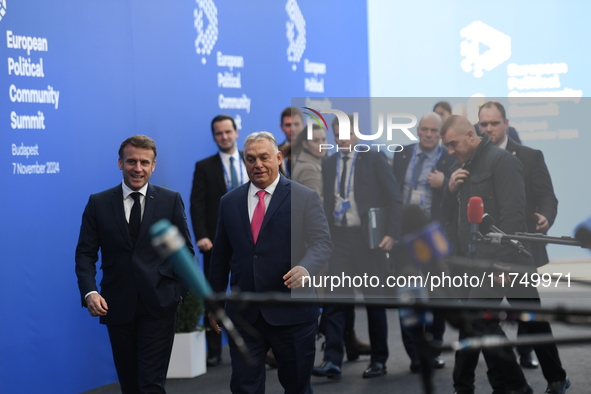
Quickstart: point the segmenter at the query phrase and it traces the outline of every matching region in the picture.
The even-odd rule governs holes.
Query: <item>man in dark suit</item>
[[[471,232],[467,214],[467,206],[471,197],[477,196],[482,198],[485,212],[489,214],[503,232],[510,234],[526,231],[527,227],[525,215],[526,197],[522,163],[506,151],[494,145],[488,133],[479,138],[468,120],[453,114],[442,126],[442,141],[460,165],[455,166],[443,196],[442,205],[451,226],[448,234],[453,241],[456,254],[487,260],[498,260],[508,272],[516,272],[532,275],[536,270],[531,258],[518,252],[509,245],[477,244],[475,249],[471,241]],[[534,391],[529,385],[510,348],[482,349],[489,369],[487,374],[495,393],[530,394]],[[534,307],[541,305],[537,288],[516,282],[507,287],[496,281],[470,288],[470,300],[487,300],[498,304],[505,298],[509,301],[528,302]],[[548,381],[547,394],[563,394],[570,384],[563,369],[555,345],[536,346],[536,353],[542,362],[544,375]],[[456,355],[453,378],[456,391],[460,394],[474,393],[474,372],[479,356],[479,351],[458,351]],[[460,329],[460,340],[470,336],[505,335],[497,320],[474,319]],[[528,333],[551,335],[550,325],[545,322],[528,322]],[[493,126],[499,126],[503,119],[486,119]],[[524,243],[525,247],[529,249],[529,243]]]
[[[250,182],[226,194],[220,204],[218,225],[212,252],[209,280],[215,292],[223,292],[227,289],[229,273],[231,277],[230,285],[235,290],[254,292],[272,292],[315,297],[315,290],[309,286],[302,287],[302,277],[316,275],[329,258],[332,250],[328,225],[317,193],[280,175],[279,170],[282,156],[271,133],[259,132],[246,137],[244,155]],[[244,339],[254,361],[253,365],[245,364],[233,343],[229,343],[232,363],[231,392],[236,393],[263,393],[265,386],[265,358],[268,350],[272,349],[278,364],[278,377],[286,393],[311,393],[310,377],[315,355],[315,340],[319,307],[311,305],[240,305],[229,303],[225,309]],[[210,315],[212,327],[220,329]],[[259,335],[253,336],[253,328]]]
[[[297,137],[304,128],[303,114],[298,107],[288,107],[282,111],[281,116],[280,127],[285,135],[285,139],[284,142],[278,145],[278,149],[282,152],[282,162],[280,168],[282,174],[287,177],[291,178],[292,143],[295,142]]]
[[[333,129],[338,151],[323,162],[324,206],[328,214],[332,237],[335,248],[329,263],[329,275],[334,276],[375,276],[385,281],[386,252],[392,248],[395,239],[399,237],[399,216],[402,203],[400,189],[384,154],[376,151],[357,152],[358,137],[353,133],[353,118],[349,116],[351,127],[341,140],[339,130],[339,124],[333,122]],[[313,369],[313,375],[333,379],[340,379],[343,356],[343,335],[345,327],[345,308],[341,306],[327,306],[324,311],[326,344],[323,363]],[[386,372],[386,362],[389,355],[387,341],[387,322],[385,308],[379,307],[367,306],[368,323],[371,349],[370,364],[361,376],[368,378],[383,376]],[[379,208],[383,218],[386,222],[385,233],[375,249],[370,249],[365,230],[369,219],[368,214],[371,208]],[[352,297],[352,288],[344,286],[332,292],[327,289],[326,295],[334,297]],[[379,297],[384,295],[380,291],[381,287],[366,286],[358,289],[367,297]]]
[[[100,323],[107,325],[116,369],[123,393],[165,393],[164,385],[174,337],[177,306],[187,291],[174,274],[172,262],[160,257],[152,246],[148,230],[152,224],[164,218],[170,220],[182,233],[191,252],[193,251],[182,200],[180,194],[148,183],[156,164],[156,147],[153,140],[146,136],[137,135],[124,140],[119,150],[118,164],[123,174],[123,183],[100,193],[91,195],[83,215],[78,244],[76,250],[76,271],[83,306],[87,307],[91,316],[100,316]],[[101,253],[103,277],[99,294],[95,279],[99,249]]]
[[[408,145],[400,152],[395,153],[393,164],[394,173],[400,186],[405,204],[415,204],[421,206],[430,218],[445,224],[441,209],[441,200],[445,184],[449,182],[449,178],[451,174],[450,168],[454,161],[453,157],[448,153],[446,148],[441,146],[439,133],[442,125],[441,117],[435,111],[422,116],[417,129],[419,143]],[[404,346],[411,361],[410,370],[414,373],[419,371],[421,366],[417,334],[411,328],[407,327],[401,318],[401,333]],[[433,336],[434,340],[442,342],[445,329],[445,321],[443,315],[440,311],[433,311],[433,322],[424,329]],[[434,368],[443,368],[446,364],[439,354],[434,354],[434,358],[431,362]]]
[[[219,149],[219,152],[196,163],[190,201],[190,209],[193,229],[197,246],[203,255],[203,266],[205,277],[209,275],[211,251],[216,230],[219,205],[221,197],[230,190],[234,189],[248,181],[248,177],[241,153],[236,146],[236,141],[239,136],[234,119],[228,115],[218,115],[211,121],[211,128],[214,140]],[[206,336],[208,348],[207,366],[212,367],[217,365],[222,361],[221,352],[222,338],[216,331],[211,329],[206,318]]]
[[[553,224],[557,214],[558,201],[554,193],[552,181],[542,152],[517,143],[510,138],[508,134],[509,124],[504,107],[499,102],[489,101],[479,108],[479,125],[481,130],[488,135],[493,143],[500,148],[508,151],[518,158],[523,166],[526,199],[525,214],[528,232],[537,233],[546,233]],[[567,380],[565,371],[561,368],[561,363],[557,348],[553,345],[542,347],[536,347],[536,354],[541,353],[542,371],[551,389],[553,385],[556,390],[551,392],[564,392]],[[537,267],[543,266],[549,262],[545,244],[533,242],[531,248],[534,262]],[[520,366],[527,368],[537,368],[539,363],[532,357],[532,347],[517,347],[520,355]],[[518,335],[536,333],[529,330],[532,324],[520,322],[518,328]],[[551,334],[551,326],[546,323],[542,328],[544,333]]]

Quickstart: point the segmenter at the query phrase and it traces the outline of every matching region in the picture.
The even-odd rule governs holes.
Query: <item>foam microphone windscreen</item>
[[[582,247],[591,249],[591,217],[586,220],[577,226],[575,234],[575,238],[582,243]]]
[[[481,223],[484,213],[484,207],[482,197],[474,196],[469,199],[467,210],[468,222],[471,223]]]
[[[401,230],[403,236],[416,231],[426,226],[430,221],[423,209],[420,205],[410,204],[404,207],[402,211],[401,218]]]
[[[495,222],[493,218],[488,214],[484,214],[481,219],[481,222],[478,230],[484,233],[489,231],[491,227],[495,225]]]

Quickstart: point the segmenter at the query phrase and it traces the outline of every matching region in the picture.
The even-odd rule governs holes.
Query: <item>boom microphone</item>
[[[476,252],[476,245],[472,241],[474,240],[474,236],[479,230],[480,224],[483,220],[484,210],[483,201],[481,197],[477,196],[474,196],[469,199],[467,210],[468,221],[470,225],[471,242],[469,244],[469,255],[474,256]]]
[[[485,213],[482,218],[480,227],[483,232],[491,231],[494,233],[504,236],[508,235],[501,230],[495,226],[495,222],[493,218],[489,214]],[[511,239],[509,243],[511,246],[519,252],[527,256],[527,257],[531,257],[531,254],[527,251],[522,243],[516,240]]]
[[[581,242],[581,246],[587,248],[591,248],[591,217],[585,221],[578,225],[575,234],[575,238]]]
[[[236,345],[238,351],[246,362],[251,364],[252,360],[244,341],[225,312],[212,297],[213,294],[212,289],[200,270],[196,266],[194,259],[186,245],[186,241],[181,235],[177,227],[173,225],[168,219],[163,219],[150,226],[150,232],[152,236],[152,244],[161,257],[170,259],[173,263],[175,270],[188,286],[198,297],[202,299],[217,320],[221,322]]]

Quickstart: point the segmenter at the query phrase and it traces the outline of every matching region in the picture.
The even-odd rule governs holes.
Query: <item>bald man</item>
[[[509,272],[536,272],[533,260],[517,252],[508,245],[493,245],[477,244],[476,249],[470,248],[471,236],[467,214],[467,207],[469,199],[476,196],[481,197],[484,203],[485,212],[490,215],[501,230],[508,234],[528,231],[525,216],[525,190],[522,163],[508,151],[496,147],[488,135],[478,136],[473,126],[466,118],[453,114],[444,123],[441,130],[442,141],[451,155],[455,157],[458,163],[444,192],[442,207],[450,226],[449,233],[456,254],[473,258],[498,261],[509,267]],[[533,392],[516,360],[512,348],[482,349],[489,369],[488,377],[494,376],[499,379],[489,379],[495,393],[528,394]],[[469,297],[474,300],[484,300],[497,305],[504,299],[539,300],[536,287],[513,287],[487,283],[481,287],[470,288]],[[455,389],[458,394],[474,394],[474,371],[473,364],[477,363],[478,353],[464,351],[456,352],[456,359],[453,376]],[[467,321],[460,333],[460,338],[488,335],[506,336],[497,321],[476,320]]]

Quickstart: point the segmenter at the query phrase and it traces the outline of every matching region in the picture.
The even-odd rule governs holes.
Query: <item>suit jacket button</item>
[[[253,255],[255,256],[252,258],[256,260],[258,257],[257,255]]]

